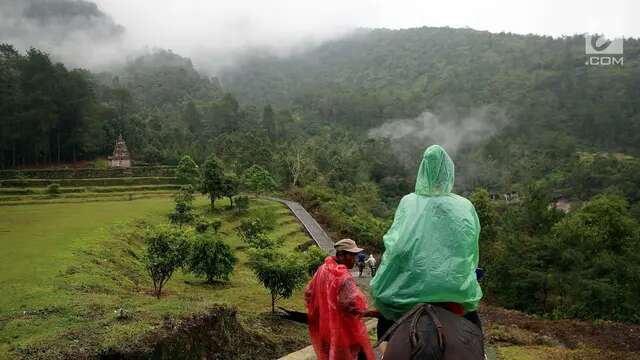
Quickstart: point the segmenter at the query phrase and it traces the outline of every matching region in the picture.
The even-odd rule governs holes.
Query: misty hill
[[[363,30],[341,39],[327,43],[311,51],[286,58],[260,56],[245,59],[243,63],[225,70],[221,75],[226,90],[237,96],[241,102],[260,105],[268,103],[280,106],[295,106],[317,113],[323,118],[348,125],[367,128],[380,125],[388,119],[414,117],[426,110],[452,113],[453,117],[464,117],[480,106],[491,105],[504,110],[511,123],[512,136],[524,135],[525,143],[533,135],[538,146],[543,146],[538,135],[552,133],[556,138],[553,142],[570,142],[625,152],[640,152],[640,105],[637,101],[640,91],[636,80],[640,78],[639,56],[640,42],[633,39],[625,40],[625,66],[585,66],[584,37],[578,36],[558,38],[531,35],[497,34],[467,29],[435,28],[424,27],[404,30]]]
[[[168,50],[157,49],[145,55],[130,60],[126,65],[111,72],[99,74],[97,78],[102,85],[112,88],[124,87],[143,105],[151,107],[174,106],[190,100],[209,100],[221,97],[222,91],[217,78],[210,78],[196,71],[190,59],[183,57]]]

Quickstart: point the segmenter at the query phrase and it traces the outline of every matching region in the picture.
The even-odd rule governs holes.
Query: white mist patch
[[[408,119],[393,119],[380,126],[369,131],[369,136],[375,138],[388,138],[401,145],[404,140],[408,145],[417,145],[421,144],[425,147],[432,144],[438,144],[444,147],[450,154],[454,155],[463,147],[477,144],[493,135],[507,124],[507,119],[503,111],[490,106],[486,106],[469,112],[468,116],[460,118],[453,118],[445,115],[439,116],[429,111],[425,111],[416,118]]]
[[[471,163],[464,162],[465,154],[477,147],[508,125],[508,118],[503,110],[494,106],[486,106],[474,109],[462,115],[449,107],[445,106],[442,112],[436,113],[429,111],[425,111],[415,118],[390,120],[382,125],[369,131],[368,135],[372,138],[386,138],[390,140],[390,149],[406,169],[416,169],[422,158],[423,151],[430,145],[438,144],[444,147],[458,165],[467,165],[467,171],[459,173],[457,183],[465,182],[464,178],[472,176]]]

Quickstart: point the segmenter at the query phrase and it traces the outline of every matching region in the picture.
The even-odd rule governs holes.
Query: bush
[[[307,271],[308,275],[312,276],[317,270],[321,266],[328,255],[317,246],[311,246],[305,253],[305,259],[307,266]]]
[[[290,297],[296,289],[301,288],[307,280],[307,265],[303,262],[299,261],[298,256],[294,254],[290,255],[286,255],[272,250],[264,250],[253,253],[249,265],[262,285],[270,291],[272,313],[275,313],[275,305],[277,300]]]
[[[148,273],[153,281],[155,297],[160,298],[162,289],[169,280],[176,269],[184,265],[186,260],[189,255],[189,245],[193,236],[191,230],[167,226],[158,226],[160,227],[150,229],[145,233],[144,237],[147,248],[143,260]]]
[[[270,230],[273,227],[260,218],[253,217],[241,221],[240,225],[236,230],[239,236],[244,242],[250,246],[261,249],[270,248],[274,246],[275,242],[266,235],[266,231]]]
[[[53,196],[56,196],[60,194],[60,185],[57,183],[52,183],[47,186],[46,194]]]
[[[249,197],[247,196],[237,196],[235,199],[235,203],[236,213],[241,214],[245,214],[248,212],[249,206]]]
[[[196,225],[196,230],[198,233],[202,233],[207,232],[205,231],[210,228],[215,232],[213,233],[218,233],[218,232],[222,225],[222,222],[217,220],[209,222],[203,219],[200,220],[202,221],[198,221]]]
[[[104,170],[108,169],[108,164],[107,160],[103,159],[96,159],[94,162],[94,168],[98,170]]]
[[[184,185],[180,190],[175,197],[175,208],[174,212],[169,215],[169,218],[172,223],[181,225],[186,224],[190,224],[195,220],[195,216],[193,212],[193,207],[192,203],[194,198],[193,193],[194,191],[192,185]]]
[[[237,258],[234,255],[230,247],[221,240],[213,237],[199,236],[192,246],[188,262],[188,267],[190,271],[199,276],[205,276],[208,283],[212,283],[216,279],[228,280],[229,276],[237,262]]]

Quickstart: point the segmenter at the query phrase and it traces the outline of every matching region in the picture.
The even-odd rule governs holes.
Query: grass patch
[[[144,335],[162,328],[168,319],[181,319],[197,313],[205,313],[218,303],[238,307],[240,320],[252,329],[265,330],[267,338],[294,348],[307,341],[304,326],[284,325],[269,316],[270,300],[268,292],[259,284],[246,264],[247,254],[235,231],[242,218],[228,210],[226,201],[217,201],[215,212],[209,212],[206,200],[201,197],[196,200],[196,209],[211,219],[219,219],[223,223],[220,232],[225,242],[235,249],[239,262],[228,283],[210,285],[190,274],[177,272],[167,285],[161,301],[150,295],[151,284],[140,260],[145,248],[136,232],[149,224],[164,222],[173,204],[169,198],[158,198],[127,202],[116,202],[17,206],[0,208],[0,244],[4,250],[0,255],[0,282],[3,292],[0,302],[0,358],[19,354],[28,358],[49,354],[53,356],[68,348],[81,349],[90,353],[103,353],[132,346]],[[268,235],[282,240],[284,250],[293,252],[308,239],[298,223],[281,220],[282,216],[293,217],[280,203],[252,199],[249,216],[265,210],[275,212],[277,222],[283,224]],[[303,310],[302,294],[298,292],[289,300],[281,301],[281,306]]]

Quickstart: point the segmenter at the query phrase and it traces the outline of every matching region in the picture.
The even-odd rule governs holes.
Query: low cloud
[[[401,160],[408,166],[413,167],[424,149],[430,145],[437,144],[443,146],[452,157],[462,150],[478,145],[492,136],[505,127],[508,123],[508,119],[503,110],[492,106],[486,106],[472,110],[463,116],[457,115],[455,111],[443,111],[437,114],[427,110],[415,118],[405,119],[392,119],[387,121],[382,125],[369,131],[368,136],[374,138],[387,138],[391,140],[392,149]]]
[[[35,47],[52,53],[55,58],[72,66],[79,66],[88,64],[99,65],[107,64],[123,55],[119,52],[125,33],[125,28],[117,23],[108,15],[99,9],[95,3],[82,0],[2,0],[0,4],[0,42],[8,43],[23,51],[31,47]]]

